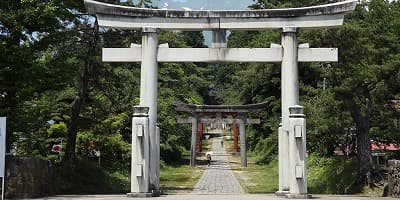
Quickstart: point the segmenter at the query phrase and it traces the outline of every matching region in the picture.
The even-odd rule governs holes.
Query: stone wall
[[[388,182],[388,195],[396,198],[400,198],[400,160],[389,160],[388,163],[389,167]]]
[[[53,179],[53,168],[51,162],[49,161],[32,158],[24,157],[6,157],[6,185],[5,194],[6,198],[35,198],[47,196],[52,194],[54,190]]]

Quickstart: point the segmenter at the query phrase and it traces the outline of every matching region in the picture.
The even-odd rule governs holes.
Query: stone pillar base
[[[161,190],[152,190],[152,197],[160,197],[160,196],[162,192]]]
[[[289,194],[291,193],[284,195],[289,199],[311,199],[312,197],[312,195],[310,194]]]
[[[279,191],[275,192],[275,195],[278,196],[285,196],[290,193],[288,192],[290,191]]]
[[[149,198],[153,196],[152,193],[127,193],[127,197],[134,198]]]

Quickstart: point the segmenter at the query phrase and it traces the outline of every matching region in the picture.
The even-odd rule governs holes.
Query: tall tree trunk
[[[76,138],[78,130],[78,125],[80,112],[84,108],[84,104],[88,91],[89,79],[94,63],[93,57],[96,55],[96,50],[98,34],[98,28],[99,30],[97,19],[95,20],[94,26],[92,30],[91,37],[88,44],[88,49],[86,58],[84,64],[84,68],[81,74],[80,79],[79,91],[72,104],[71,112],[71,116],[68,129],[68,135],[66,147],[66,151],[65,158],[66,162],[70,162],[75,156],[76,150]]]
[[[368,96],[365,101],[365,106],[364,113],[361,112],[360,106],[356,105],[353,106],[355,112],[353,113],[356,124],[357,142],[357,148],[359,164],[359,183],[364,184],[366,180],[370,183],[371,172],[372,168],[372,164],[371,145],[369,131],[369,123],[372,110],[372,105],[371,101]]]

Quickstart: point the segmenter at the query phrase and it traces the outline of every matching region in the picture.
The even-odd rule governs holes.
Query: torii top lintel
[[[280,9],[242,10],[195,10],[191,11],[185,10],[177,10],[155,9],[142,8],[123,6],[98,2],[93,0],[86,0],[84,1],[89,13],[98,15],[99,26],[126,29],[140,29],[144,27],[151,27],[170,30],[211,30],[215,29],[246,30],[280,29],[284,27],[309,28],[326,27],[336,27],[342,25],[344,14],[355,9],[357,0],[348,0],[340,2],[323,5],[307,7]]]
[[[264,102],[264,103],[253,104],[243,105],[203,105],[183,104],[175,104],[177,112],[178,111],[194,113],[241,113],[256,112],[264,110],[267,108],[268,102]]]

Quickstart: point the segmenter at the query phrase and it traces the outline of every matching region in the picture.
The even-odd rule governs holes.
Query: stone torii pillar
[[[195,113],[191,119],[192,123],[192,133],[191,140],[190,157],[190,166],[192,166],[192,167],[196,165],[196,148],[197,140],[198,122],[198,115],[196,114]]]
[[[141,78],[140,93],[140,106],[149,107],[149,128],[150,150],[149,176],[150,180],[150,190],[154,193],[159,193],[159,188],[155,188],[159,183],[159,177],[156,177],[157,171],[157,165],[159,165],[159,158],[157,154],[159,151],[159,144],[157,144],[157,123],[157,110],[158,78],[158,64],[157,60],[158,44],[158,29],[153,27],[143,27],[142,46]]]
[[[199,120],[199,118],[198,114],[194,113],[193,112],[193,116],[188,118],[181,118],[177,119],[177,123],[180,124],[191,124],[192,128],[191,134],[191,138],[190,157],[190,166],[193,167],[196,165],[196,151],[198,147],[198,135],[199,125],[202,124],[201,120]]]
[[[296,27],[284,27],[283,29],[282,40],[283,56],[282,60],[281,71],[286,73],[281,73],[281,102],[282,110],[281,108],[282,118],[282,128],[279,133],[278,139],[279,143],[279,191],[276,193],[280,195],[286,194],[289,190],[290,186],[289,181],[289,169],[290,165],[289,158],[289,139],[288,135],[289,127],[289,106],[295,105],[299,105],[298,76],[298,69],[297,65],[298,59],[298,49],[296,33]]]
[[[237,119],[237,122],[239,126],[240,142],[240,151],[241,161],[242,167],[247,167],[247,150],[246,141],[245,128],[245,124],[244,122],[245,120],[243,116],[239,116],[239,119]]]

